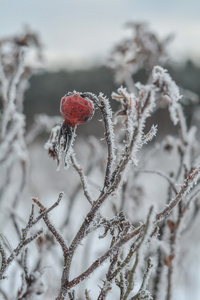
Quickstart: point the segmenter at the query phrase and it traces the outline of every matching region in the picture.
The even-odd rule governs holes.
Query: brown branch
[[[2,264],[0,272],[0,279],[2,279],[4,273],[12,261],[18,256],[21,251],[26,245],[30,243],[43,233],[43,229],[39,229],[37,233],[31,236],[31,237],[24,240],[24,239],[21,240],[17,247],[13,250],[11,254],[6,261],[6,263],[4,260],[4,264]]]
[[[94,262],[87,270],[77,277],[72,280],[68,283],[68,287],[70,288],[76,285],[80,282],[84,280],[86,278],[96,269],[107,259],[109,258],[111,254],[112,254],[116,251],[118,251],[118,249],[126,243],[132,238],[139,234],[142,230],[143,231],[145,225],[142,225],[137,228],[130,234],[128,234],[124,237],[122,238],[115,244],[103,255]]]
[[[105,129],[105,137],[107,145],[108,156],[105,174],[104,188],[102,189],[108,188],[111,182],[110,183],[111,177],[111,175],[113,164],[115,160],[114,153],[115,149],[115,145],[113,140],[114,136],[112,117],[112,115],[108,113],[112,110],[108,101],[105,102],[105,100],[102,94],[100,94],[99,97],[101,104],[100,108],[102,115],[104,123]]]
[[[93,204],[93,203],[91,195],[90,195],[88,187],[85,176],[82,169],[78,164],[75,157],[75,156],[74,152],[71,156],[70,154],[70,160],[71,158],[72,165],[79,175],[80,177],[83,190],[85,196],[88,201],[92,206]]]
[[[64,256],[67,251],[68,251],[68,248],[63,238],[58,232],[51,222],[50,221],[48,217],[47,213],[42,216],[42,217],[47,227],[53,235],[57,241],[60,245],[62,249],[63,253]],[[42,213],[46,211],[46,209],[41,203],[41,202],[36,199],[33,198],[32,200],[40,207],[40,212]],[[53,205],[53,207],[56,207],[60,201],[63,195],[63,193],[60,193],[58,201]],[[52,209],[52,207],[51,206],[51,211]]]
[[[63,195],[63,193],[62,191],[59,195],[58,199],[50,208],[46,209],[40,213],[40,214],[32,223],[33,226],[35,224],[47,214],[51,211],[56,207],[57,207],[62,199]]]
[[[99,258],[84,272],[80,275],[69,282],[68,283],[68,287],[70,288],[76,285],[80,282],[86,278],[101,264],[113,254],[116,250],[122,246],[134,237],[141,233],[144,230],[145,226],[144,224],[138,227],[130,233],[127,234],[122,238],[112,247],[103,255]],[[182,199],[190,190],[192,188],[191,184],[199,174],[199,168],[197,168],[197,169],[191,172],[191,173],[185,181],[180,191],[175,198],[171,201],[169,205],[156,215],[155,221],[154,224],[156,225],[157,223],[162,221],[169,216],[169,215],[173,209]]]
[[[168,217],[172,210],[182,199],[192,188],[193,186],[196,182],[200,174],[200,167],[198,167],[190,173],[182,186],[179,192],[176,196],[161,212],[156,215],[156,222],[159,222],[163,220],[167,217]]]

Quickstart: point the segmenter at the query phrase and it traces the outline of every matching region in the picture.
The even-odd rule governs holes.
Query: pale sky
[[[153,31],[162,37],[170,33],[175,33],[176,37],[169,48],[173,58],[178,60],[184,57],[190,57],[200,63],[200,0],[168,0],[166,1],[158,0],[54,0],[0,0],[0,37],[22,31],[23,25],[28,24],[30,28],[38,32],[44,47],[44,51],[47,67],[83,66],[87,63],[92,63],[95,61],[104,61],[114,44],[130,32],[122,26],[128,21],[143,21],[148,22]]]

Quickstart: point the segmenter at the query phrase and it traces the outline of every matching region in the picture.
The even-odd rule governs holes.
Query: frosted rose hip
[[[70,126],[75,127],[76,125],[85,123],[91,120],[94,114],[94,106],[91,100],[82,97],[78,94],[72,94],[74,95],[65,96],[61,99],[60,110],[61,113],[64,118],[64,123]]]

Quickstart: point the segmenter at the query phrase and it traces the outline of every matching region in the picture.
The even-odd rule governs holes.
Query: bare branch
[[[57,241],[60,245],[62,249],[64,255],[67,251],[68,253],[68,248],[62,236],[58,232],[54,226],[49,219],[47,214],[44,214],[42,217],[46,225]],[[33,198],[33,201],[40,207],[41,213],[46,211],[46,209],[41,203],[39,200]],[[54,204],[54,207],[56,207],[60,201],[62,197],[63,193],[60,193],[58,201]],[[52,211],[52,206],[51,209]]]
[[[175,185],[175,180],[172,178],[171,178],[165,174],[160,171],[154,170],[144,170],[142,169],[137,171],[140,173],[140,172],[143,173],[147,173],[156,174],[166,179],[170,185],[173,190],[174,190],[175,194],[179,193],[178,192],[177,189]]]
[[[75,157],[75,156],[74,152],[70,157],[72,164],[72,165],[74,168],[78,173],[80,177],[84,194],[86,198],[91,205],[93,205],[92,196],[91,197],[87,181],[82,169],[78,163]]]

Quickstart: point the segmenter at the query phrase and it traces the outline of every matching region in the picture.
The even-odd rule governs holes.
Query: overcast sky
[[[162,37],[172,32],[177,35],[170,47],[170,51],[174,58],[190,57],[200,62],[200,0],[168,0],[166,1],[158,0],[54,0],[0,0],[0,37],[22,31],[23,25],[28,24],[30,28],[38,32],[43,43],[47,66],[57,66],[62,67],[69,65],[83,65],[91,62],[105,59],[114,44],[128,33],[123,26],[127,21],[144,21],[148,22],[151,28]]]

